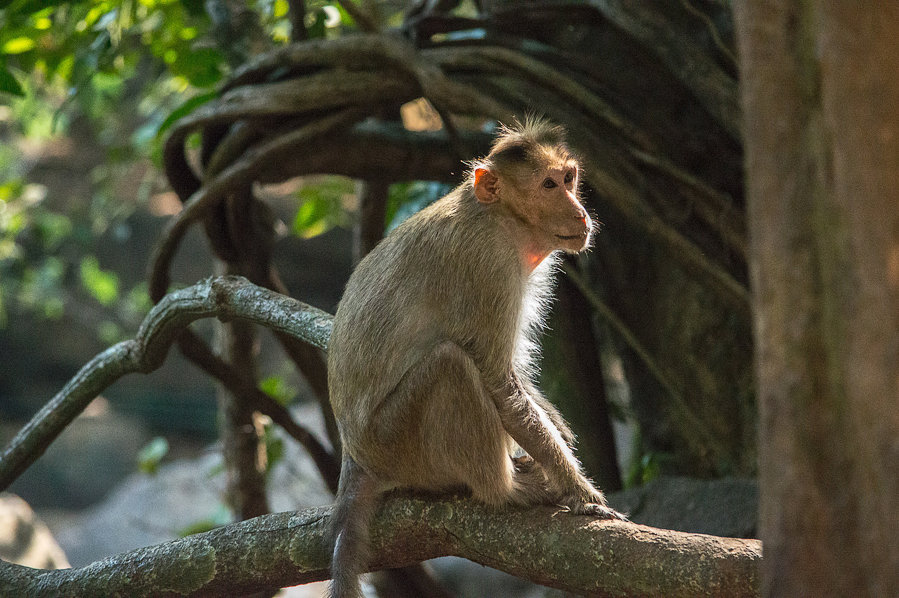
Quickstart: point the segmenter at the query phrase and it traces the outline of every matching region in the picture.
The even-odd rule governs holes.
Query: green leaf
[[[342,223],[344,215],[343,210],[343,201],[347,196],[352,194],[354,190],[352,182],[342,177],[327,177],[319,183],[303,187],[297,194],[302,203],[299,208],[294,219],[292,229],[295,234],[303,238],[310,238],[321,234]]]
[[[348,27],[352,27],[355,26],[355,22],[353,18],[346,10],[341,3],[338,2],[333,5],[338,11],[340,15],[340,19],[342,24]]]
[[[276,376],[269,376],[259,382],[259,388],[276,401],[282,405],[288,405],[298,393],[297,390],[286,383],[283,378]]]
[[[4,67],[0,66],[0,92],[9,93],[16,96],[23,97],[25,94],[23,89],[12,73]]]
[[[327,217],[331,209],[331,202],[325,197],[313,197],[304,200],[297,212],[293,224],[293,231],[299,236],[303,238],[309,238],[317,236],[328,229]]]
[[[169,442],[163,437],[155,437],[146,445],[141,450],[138,455],[138,467],[141,472],[149,474],[155,474],[158,470],[159,465],[161,461],[167,454],[169,450]]]
[[[201,48],[193,50],[179,52],[172,66],[173,73],[184,77],[193,85],[197,87],[208,87],[220,81],[223,73],[224,55],[214,48]]]
[[[0,47],[0,52],[9,55],[20,54],[32,50],[36,44],[34,40],[30,37],[25,37],[23,36],[10,39],[3,43],[2,47]]]
[[[83,287],[98,301],[104,305],[109,305],[116,301],[118,294],[118,277],[113,272],[105,271],[100,268],[96,257],[90,256],[82,259],[80,267],[80,276]]]

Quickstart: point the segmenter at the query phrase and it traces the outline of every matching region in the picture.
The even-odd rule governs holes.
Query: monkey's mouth
[[[585,231],[574,235],[564,235],[556,234],[555,236],[559,239],[564,241],[579,240],[585,238],[588,234],[589,231]]]

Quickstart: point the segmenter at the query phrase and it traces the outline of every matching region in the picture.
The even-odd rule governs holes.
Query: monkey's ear
[[[498,179],[497,175],[487,168],[480,167],[475,169],[474,174],[474,193],[477,200],[481,203],[493,203],[499,199],[498,188]]]

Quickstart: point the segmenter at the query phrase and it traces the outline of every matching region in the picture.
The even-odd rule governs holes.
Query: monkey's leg
[[[468,486],[477,500],[496,505],[511,502],[530,503],[536,501],[519,493],[520,482],[509,454],[511,440],[505,431],[492,399],[487,391],[478,368],[465,351],[452,342],[443,342],[434,348],[409,370],[397,386],[376,411],[373,440],[380,446],[390,448],[380,453],[379,468],[383,471],[389,469],[389,477],[394,482],[419,488],[437,490],[462,485]],[[539,476],[533,475],[527,478],[537,480]]]
[[[561,503],[577,514],[588,514],[625,520],[624,516],[608,507],[605,497],[584,475],[580,464],[562,433],[555,425],[549,415],[541,406],[540,401],[536,400],[526,391],[527,387],[520,383],[517,376],[513,374],[506,389],[495,396],[495,401],[505,429],[512,437],[542,468],[551,484],[559,493]]]

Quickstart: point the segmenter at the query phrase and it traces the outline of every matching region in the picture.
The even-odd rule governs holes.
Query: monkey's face
[[[563,145],[532,145],[525,148],[512,145],[500,153],[503,159],[489,167],[477,167],[474,171],[474,195],[482,204],[490,204],[512,216],[511,220],[519,227],[518,240],[528,263],[533,267],[553,251],[560,250],[570,253],[580,252],[590,245],[593,222],[579,199],[578,163]]]
[[[578,165],[571,161],[545,168],[533,173],[528,182],[529,192],[525,194],[523,205],[517,206],[518,211],[529,223],[541,243],[549,250],[561,250],[571,253],[580,252],[589,246],[594,223],[580,201],[578,193]]]

